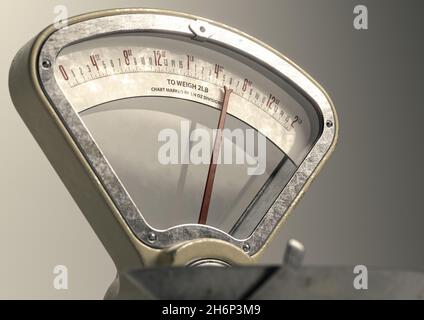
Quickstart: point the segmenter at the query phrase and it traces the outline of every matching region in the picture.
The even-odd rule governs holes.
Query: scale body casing
[[[70,124],[52,103],[53,97],[43,85],[50,81],[43,64],[46,58],[46,43],[59,30],[52,26],[48,28],[22,48],[16,56],[10,69],[9,84],[12,99],[17,110],[112,258],[119,270],[137,266],[176,265],[188,265],[199,260],[218,261],[231,265],[248,264],[256,262],[282,225],[293,208],[300,199],[335,147],[338,134],[338,124],[336,112],[330,98],[320,86],[298,66],[270,47],[247,35],[227,26],[200,17],[168,11],[145,9],[117,9],[86,14],[72,18],[67,21],[68,28],[85,22],[108,18],[138,17],[149,24],[162,23],[154,17],[168,17],[179,20],[180,31],[188,36],[196,37],[195,27],[204,24],[216,31],[200,37],[199,41],[228,41],[218,33],[229,34],[244,41],[233,43],[233,48],[250,45],[262,49],[266,55],[263,60],[278,59],[286,69],[284,75],[298,87],[320,109],[322,126],[322,132],[286,188],[287,196],[278,198],[272,212],[267,213],[255,232],[247,239],[234,239],[212,228],[192,226],[187,226],[157,234],[164,239],[174,239],[175,235],[181,235],[181,239],[173,243],[164,241],[163,246],[152,246],[135,231],[123,214],[123,207],[111,193],[103,178],[93,165],[75,133],[70,128]],[[246,244],[252,252],[246,253]]]

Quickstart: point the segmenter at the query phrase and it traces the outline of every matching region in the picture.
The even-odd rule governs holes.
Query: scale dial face
[[[144,11],[111,15],[79,21],[52,33],[43,45],[39,57],[38,71],[42,87],[52,105],[129,227],[139,240],[152,247],[162,249],[187,241],[203,238],[223,239],[253,255],[261,249],[303,191],[317,167],[330,150],[336,136],[336,119],[330,101],[320,87],[289,61],[267,46],[237,31],[213,22],[190,16],[158,11]]]

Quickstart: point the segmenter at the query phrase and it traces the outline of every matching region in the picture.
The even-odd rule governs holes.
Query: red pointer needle
[[[215,141],[210,163],[209,168],[207,179],[203,196],[202,204],[199,216],[198,224],[206,224],[212,194],[215,175],[216,173],[218,158],[220,151],[222,140],[222,131],[224,128],[227,112],[230,96],[233,90],[226,87],[224,87],[224,100],[222,104]]]

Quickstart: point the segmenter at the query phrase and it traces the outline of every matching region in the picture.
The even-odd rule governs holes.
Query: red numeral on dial
[[[69,78],[63,65],[59,65],[59,69],[65,81],[66,79],[66,81],[69,80]]]

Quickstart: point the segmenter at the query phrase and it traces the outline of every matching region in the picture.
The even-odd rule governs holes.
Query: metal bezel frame
[[[317,169],[328,156],[334,147],[338,130],[336,113],[330,100],[322,88],[298,67],[279,53],[259,41],[236,30],[212,21],[192,16],[157,10],[117,10],[93,19],[88,16],[86,20],[80,21],[51,33],[45,41],[39,53],[38,70],[41,85],[56,112],[83,153],[105,189],[130,228],[137,238],[150,247],[160,249],[168,248],[183,242],[206,238],[218,239],[232,244],[253,256],[265,247],[276,230],[304,192],[317,172]],[[55,80],[52,68],[45,64],[47,60],[52,66],[62,48],[95,36],[101,36],[118,32],[138,32],[170,32],[189,37],[197,36],[204,41],[210,41],[231,50],[244,54],[264,66],[274,70],[280,76],[291,81],[298,89],[303,94],[319,108],[323,122],[323,131],[311,150],[291,179],[249,238],[240,241],[213,227],[200,225],[182,225],[161,231],[152,228],[147,224],[136,206],[92,138],[78,115],[64,97]],[[201,34],[197,31],[200,26],[206,26],[207,33]],[[150,241],[152,232],[155,236],[155,242]]]

